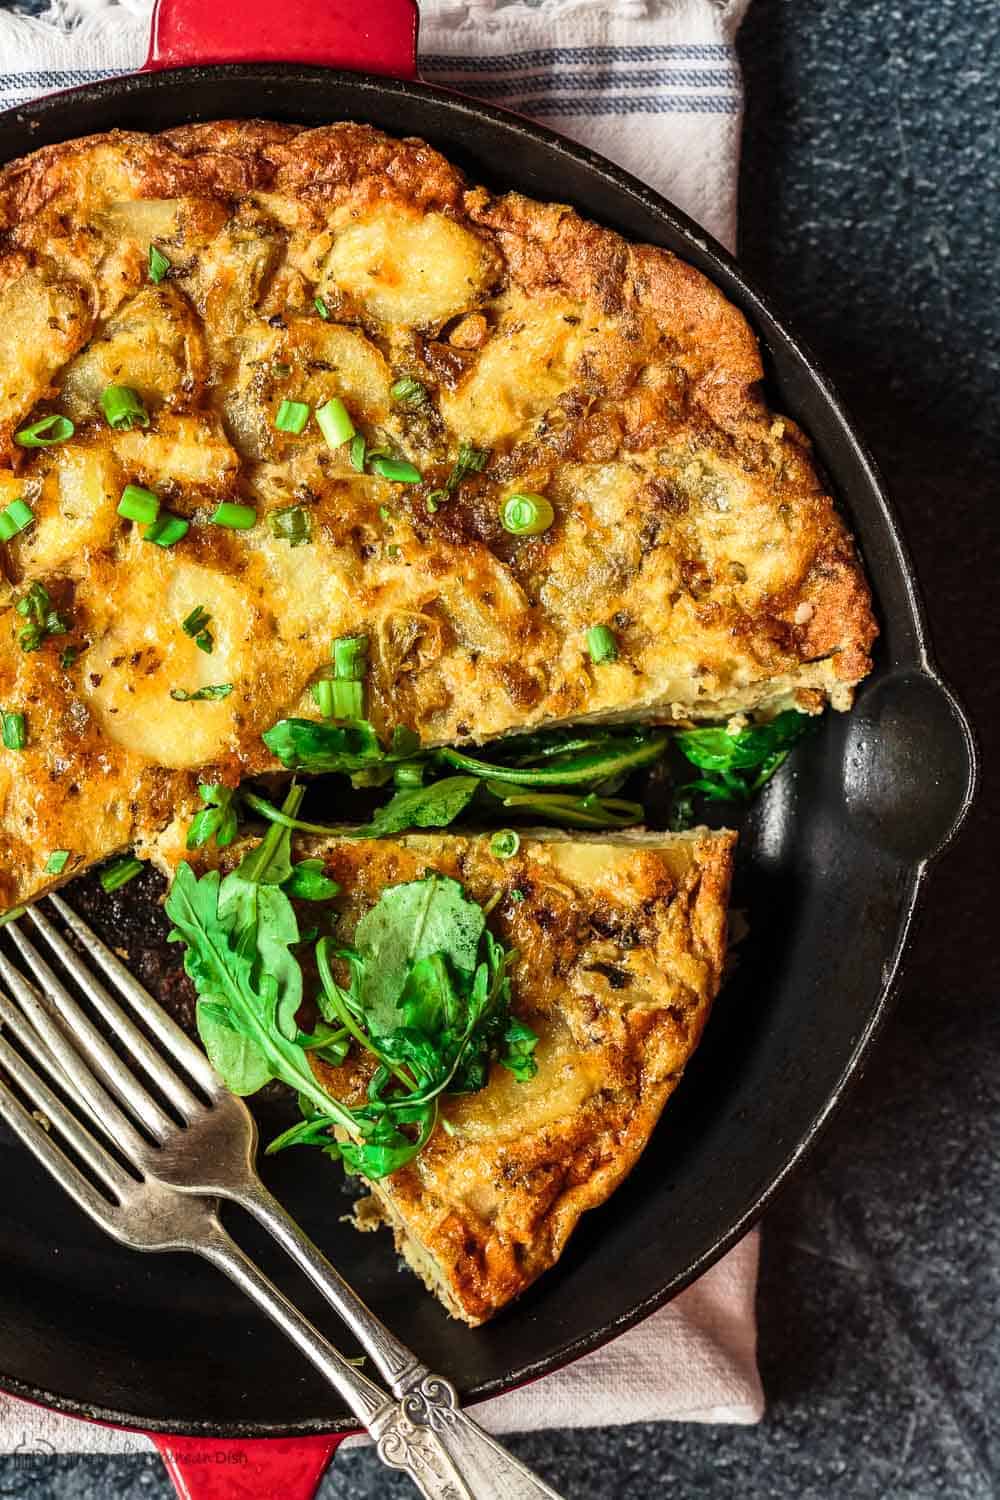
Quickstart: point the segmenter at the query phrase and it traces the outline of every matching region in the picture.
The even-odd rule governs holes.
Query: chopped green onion
[[[159,284],[164,279],[172,264],[165,254],[156,246],[151,243],[149,247],[148,272],[150,280],[155,284]]]
[[[0,916],[0,928],[16,920],[25,913],[27,908],[23,905],[19,905],[9,909]]]
[[[495,833],[490,841],[489,848],[491,854],[496,858],[504,860],[511,858],[517,853],[521,842],[520,837],[514,829],[504,829]]]
[[[388,556],[394,560],[399,558],[401,555],[401,550],[399,546],[395,544],[390,544],[386,549]]]
[[[268,517],[268,523],[273,536],[288,541],[291,548],[311,542],[311,516],[301,505],[294,505],[271,512]]]
[[[210,519],[211,523],[228,529],[241,530],[251,529],[257,523],[257,514],[254,508],[247,505],[229,502],[221,502]]]
[[[371,470],[383,478],[392,482],[412,484],[421,482],[422,476],[415,466],[407,461],[381,457],[371,458],[370,465]]]
[[[31,525],[35,519],[34,513],[29,505],[21,498],[17,498],[6,506],[0,514],[0,541],[8,541]]]
[[[59,657],[60,667],[65,670],[72,666],[77,659],[80,653],[79,648],[73,645],[70,645],[63,649]]]
[[[364,690],[363,683],[356,681],[343,681],[334,679],[331,683],[333,708],[332,718],[358,720],[363,718],[364,708]]]
[[[314,300],[314,306],[319,316],[324,320],[329,320],[331,315],[327,304],[321,296],[317,296]]]
[[[116,512],[124,518],[141,524],[150,525],[158,519],[161,504],[156,494],[138,485],[127,484],[123,490]]]
[[[481,472],[489,457],[490,449],[477,449],[464,441],[459,444],[457,460],[445,482],[445,488],[450,493],[454,493],[468,474]]]
[[[100,873],[99,879],[103,889],[107,894],[115,891],[141,873],[143,866],[143,862],[132,856],[124,856],[108,864]]]
[[[437,512],[442,504],[448,500],[448,491],[441,489],[430,492],[426,497],[425,503],[427,512],[432,514]]]
[[[332,397],[316,411],[316,420],[329,447],[335,449],[355,437],[356,431],[350,416],[343,402],[338,397]]]
[[[197,647],[207,654],[212,654],[214,639],[211,633],[206,627],[211,617],[208,611],[201,605],[197,605],[182,622],[182,628],[185,633],[194,640]]]
[[[503,503],[500,512],[502,524],[505,530],[516,535],[539,535],[550,528],[554,520],[554,511],[552,505],[544,496],[530,493],[511,494]]]
[[[363,472],[365,466],[366,452],[366,443],[364,437],[356,434],[351,443],[350,450],[350,464],[357,472]]]
[[[169,548],[182,539],[189,531],[189,522],[183,518],[168,512],[159,516],[143,533],[143,539],[164,548]]]
[[[596,625],[588,629],[586,638],[588,651],[592,661],[595,665],[615,661],[618,656],[618,647],[614,634],[606,625]]]
[[[308,423],[310,412],[309,404],[300,401],[285,399],[279,405],[274,421],[275,429],[297,435],[302,433]]]
[[[333,661],[333,680],[331,684],[332,708],[332,717],[339,719],[362,719],[364,711],[364,695],[363,680],[367,670],[368,637],[363,636],[337,638],[331,644],[331,653]]]
[[[311,694],[322,716],[328,718],[334,718],[334,704],[333,683],[330,678],[322,678],[311,685]]]
[[[182,628],[185,633],[193,638],[207,625],[210,615],[203,605],[197,605],[182,622]]]
[[[68,633],[68,624],[54,607],[50,596],[43,585],[34,581],[15,606],[16,613],[28,622],[18,632],[17,638],[23,652],[31,652],[39,649],[48,637]]]
[[[407,376],[394,382],[390,389],[391,398],[400,404],[405,406],[416,407],[422,405],[427,399],[427,388],[420,382]]]
[[[192,692],[178,688],[170,689],[170,698],[179,702],[187,702],[225,699],[232,693],[234,686],[230,683],[206,686]]]
[[[59,875],[63,872],[71,856],[70,851],[66,850],[56,850],[49,855],[43,870],[45,874]]]
[[[116,430],[132,430],[136,424],[146,429],[150,424],[150,418],[140,397],[136,391],[129,387],[117,385],[109,385],[102,393],[101,402],[105,417],[109,425]]]
[[[368,636],[353,636],[335,639],[331,644],[334,677],[342,680],[362,681],[367,670]]]
[[[0,711],[0,724],[2,724],[2,741],[4,746],[11,751],[19,751],[25,747],[27,738],[26,729],[26,719],[23,713]]]
[[[42,447],[54,445],[65,441],[72,437],[75,431],[74,423],[66,417],[58,414],[49,414],[15,433],[14,441],[23,447]]]
[[[521,903],[526,899],[524,891],[519,888],[515,888],[510,893],[510,899],[516,903]]]

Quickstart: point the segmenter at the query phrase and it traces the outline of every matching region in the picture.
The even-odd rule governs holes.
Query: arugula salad
[[[454,748],[423,749],[413,733],[399,728],[384,746],[368,719],[334,717],[338,710],[360,708],[364,699],[330,702],[326,719],[282,719],[263,735],[268,748],[289,772],[348,776],[354,788],[392,788],[366,824],[327,825],[299,817],[306,787],[293,782],[280,806],[252,787],[200,786],[202,806],[188,827],[188,849],[232,844],[245,818],[268,824],[263,840],[226,876],[180,864],[167,899],[172,939],[185,943],[185,967],[198,992],[197,1025],[210,1059],[232,1092],[249,1096],[274,1079],[295,1090],[302,1118],[267,1146],[271,1154],[293,1145],[314,1145],[367,1179],[381,1179],[414,1159],[435,1132],[442,1095],[478,1092],[497,1063],[522,1081],[534,1076],[537,1036],[511,1012],[510,968],[515,956],[490,933],[486,911],[453,879],[434,874],[386,889],[358,924],[351,948],[335,942],[328,904],[339,890],[318,860],[292,860],[293,832],[379,839],[413,829],[444,828],[465,817],[480,826],[519,819],[584,830],[627,828],[645,820],[644,802],[619,795],[630,777],[653,768],[671,784],[669,823],[674,830],[692,825],[703,802],[747,802],[774,773],[812,721],[797,712],[785,712],[766,725],[685,730],[595,727],[513,737],[470,754]],[[350,1059],[365,1064],[365,1100],[351,1108],[324,1088],[310,1062],[314,1058],[338,1068]],[[364,642],[357,638],[333,660],[348,664],[351,676],[333,679],[356,687]],[[515,852],[520,841],[514,829],[500,829],[490,847],[499,858]],[[316,917],[299,925],[303,908]]]

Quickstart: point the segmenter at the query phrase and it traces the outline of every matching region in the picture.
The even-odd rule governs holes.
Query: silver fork
[[[100,1188],[65,1154],[36,1116],[0,1080],[0,1116],[87,1213],[115,1239],[140,1251],[190,1250],[221,1269],[272,1319],[324,1375],[372,1436],[383,1463],[407,1472],[428,1500],[559,1500],[559,1496],[462,1412],[454,1386],[421,1363],[368,1308],[262,1183],[255,1169],[257,1126],[243,1102],[228,1092],[206,1058],[119,959],[57,895],[49,901],[103,976],[145,1024],[158,1045],[154,1046],[50,919],[36,907],[26,913],[40,938],[123,1046],[184,1122],[179,1125],[109,1043],[24,930],[22,919],[5,927],[34,983],[0,950],[0,1023],[22,1050],[0,1033],[0,1067],[97,1178]],[[361,1344],[392,1392],[391,1396],[345,1359],[229,1236],[218,1218],[218,1198],[230,1199],[252,1213],[311,1279]],[[71,1102],[79,1105],[129,1165],[127,1171],[25,1059],[25,1052]]]

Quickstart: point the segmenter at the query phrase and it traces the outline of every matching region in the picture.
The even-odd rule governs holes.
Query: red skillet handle
[[[323,1474],[345,1434],[293,1439],[234,1440],[230,1442],[153,1434],[151,1438],[159,1450],[181,1500],[309,1500],[313,1500]]]
[[[401,78],[415,78],[418,14],[415,0],[366,0],[360,5],[353,0],[325,0],[318,6],[314,0],[242,0],[237,9],[205,0],[157,0],[152,17],[150,51],[143,70],[237,62],[290,62],[322,65]]]

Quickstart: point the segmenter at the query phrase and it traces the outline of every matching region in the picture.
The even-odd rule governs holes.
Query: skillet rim
[[[961,732],[966,760],[966,789],[948,832],[928,855],[900,863],[905,875],[890,951],[883,966],[883,981],[833,1088],[816,1108],[810,1121],[736,1221],[719,1230],[694,1262],[617,1318],[563,1342],[547,1356],[474,1387],[464,1399],[469,1406],[528,1383],[570,1363],[628,1330],[684,1290],[745,1235],[814,1147],[824,1129],[863,1075],[873,1044],[897,996],[905,958],[929,868],[953,843],[975,798],[980,772],[977,738],[962,705],[937,668],[930,645],[924,604],[901,525],[870,449],[856,429],[834,385],[811,352],[725,248],[679,208],[607,158],[535,122],[440,86],[305,64],[239,63],[202,65],[118,75],[0,111],[0,129],[19,130],[30,138],[11,160],[38,148],[29,136],[44,120],[73,119],[74,107],[213,81],[265,81],[343,90],[367,97],[398,96],[420,107],[430,100],[493,130],[529,138],[556,157],[568,158],[603,180],[612,202],[623,195],[637,202],[710,267],[705,273],[744,313],[765,349],[764,328],[813,382],[819,400],[836,422],[840,450],[830,468],[835,481],[845,453],[857,466],[893,556],[877,565],[866,559],[866,568],[876,580],[894,563],[902,588],[897,610],[908,631],[895,670],[916,669],[946,698]],[[357,1431],[355,1419],[310,1418],[294,1423],[226,1423],[143,1417],[82,1401],[0,1373],[0,1389],[30,1402],[97,1423],[143,1432],[229,1439],[310,1436]],[[835,492],[856,494],[862,485],[856,481],[850,486],[834,483]],[[57,138],[68,142],[80,134],[71,124]]]

